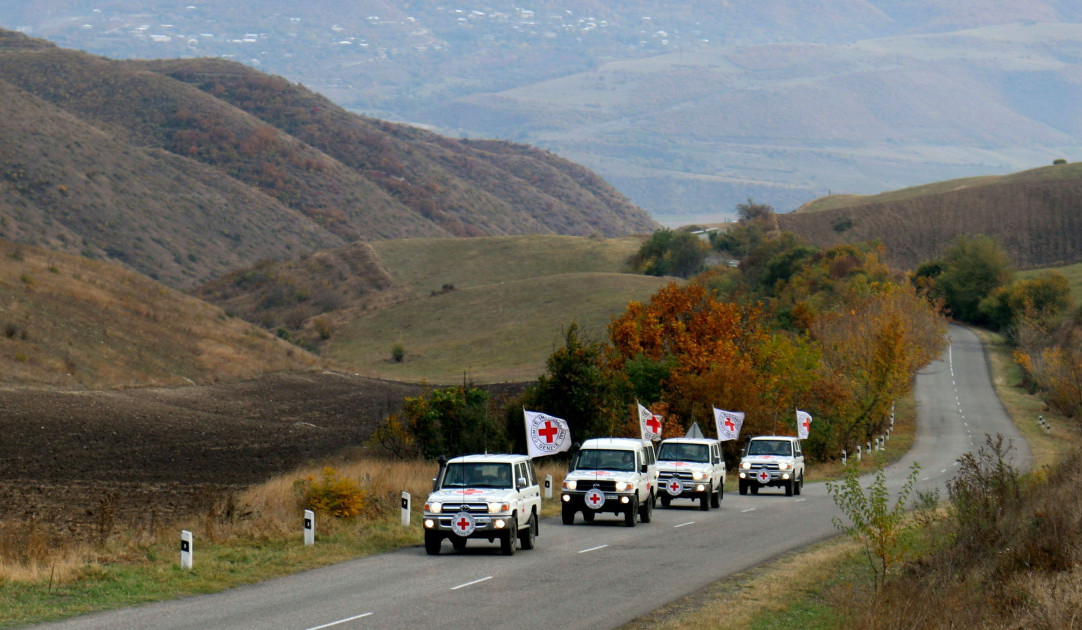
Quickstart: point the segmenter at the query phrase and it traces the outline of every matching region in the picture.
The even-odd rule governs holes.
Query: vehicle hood
[[[709,463],[681,461],[659,460],[657,464],[659,471],[670,472],[678,472],[682,470],[692,471],[697,470],[709,469],[711,465]]]
[[[794,462],[796,458],[792,456],[764,455],[750,455],[742,457],[742,461],[754,463],[764,463],[787,462]]]
[[[427,502],[438,502],[442,503],[455,502],[485,503],[490,502],[509,502],[515,497],[515,491],[511,489],[481,488],[449,488],[439,490],[429,495]]]
[[[625,471],[594,470],[572,471],[567,475],[566,479],[578,481],[599,481],[603,480],[612,481],[628,481],[632,482],[636,481],[638,473]]]

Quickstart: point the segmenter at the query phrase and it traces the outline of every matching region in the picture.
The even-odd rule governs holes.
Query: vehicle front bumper
[[[605,499],[604,503],[597,507],[587,505],[585,499],[586,491],[579,491],[563,490],[561,493],[561,500],[564,505],[569,505],[577,510],[583,510],[587,509],[598,512],[619,512],[625,510],[632,502],[636,495],[632,492],[604,492]]]

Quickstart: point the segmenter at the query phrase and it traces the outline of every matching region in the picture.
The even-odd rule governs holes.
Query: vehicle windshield
[[[793,456],[791,441],[785,440],[755,440],[750,443],[748,451],[748,455],[762,455]]]
[[[631,472],[635,471],[635,461],[634,452],[622,450],[588,449],[580,451],[577,462],[576,469],[626,471]]]
[[[659,451],[658,456],[658,461],[680,461],[704,463],[709,462],[709,456],[707,444],[699,444],[663,443]]]
[[[512,477],[511,464],[507,463],[449,463],[445,472],[442,487],[497,488],[512,488]]]

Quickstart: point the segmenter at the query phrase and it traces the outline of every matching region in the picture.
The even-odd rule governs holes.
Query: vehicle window
[[[525,464],[528,474],[528,480],[531,485],[538,485],[538,483],[535,471],[532,462],[529,462]]]
[[[601,449],[591,449],[580,451],[576,469],[599,470],[635,471],[635,460],[634,453],[630,451]]]
[[[655,452],[654,448],[652,444],[647,444],[645,450],[645,454],[644,458],[647,465],[654,465],[657,461]]]
[[[512,464],[502,463],[453,463],[448,465],[443,482],[443,487],[474,487],[507,488],[513,487],[512,472]]]
[[[708,447],[704,444],[689,444],[667,443],[662,445],[658,453],[658,459],[662,461],[681,461],[707,463],[710,461]]]
[[[787,456],[792,456],[793,452],[791,442],[787,440],[755,440],[750,443],[748,455],[764,455]]]

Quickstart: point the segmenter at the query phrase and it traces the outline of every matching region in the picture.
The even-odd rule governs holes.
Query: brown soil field
[[[0,389],[0,523],[32,523],[36,528],[83,539],[92,538],[104,519],[113,524],[144,528],[202,515],[224,497],[275,476],[362,445],[382,418],[402,407],[404,397],[421,394],[423,387],[331,372],[278,374],[237,383],[169,388],[79,391]],[[497,390],[515,390],[514,385],[492,387]]]

